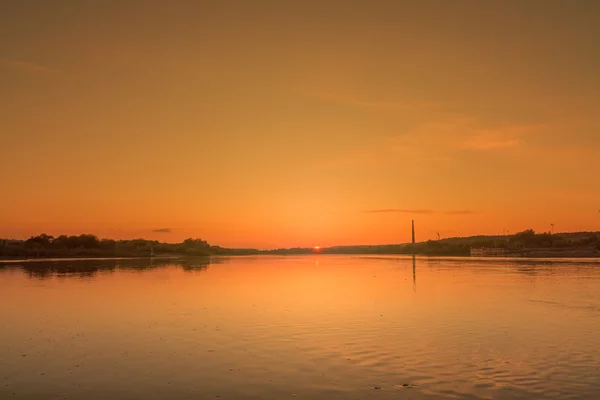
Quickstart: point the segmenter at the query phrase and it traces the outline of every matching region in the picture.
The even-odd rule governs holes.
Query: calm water
[[[287,399],[527,399],[548,398],[597,399],[600,394],[600,261],[576,262],[571,261],[549,262],[417,258],[414,267],[412,258],[373,257],[304,256],[300,257],[260,257],[156,263],[149,265],[149,261],[77,261],[15,264],[0,266],[0,399]]]

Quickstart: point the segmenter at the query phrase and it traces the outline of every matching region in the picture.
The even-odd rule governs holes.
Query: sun
[[[314,251],[318,252],[319,250],[320,252],[320,246],[314,246]]]

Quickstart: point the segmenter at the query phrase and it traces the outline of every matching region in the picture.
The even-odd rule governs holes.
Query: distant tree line
[[[24,241],[0,240],[0,257],[7,258],[56,257],[140,257],[154,255],[208,256],[215,255],[253,255],[257,254],[292,255],[311,254],[316,252],[314,248],[287,248],[271,250],[243,249],[234,249],[211,245],[202,239],[187,239],[180,243],[165,243],[153,240],[138,239],[126,240],[100,239],[96,236],[89,234],[74,236],[63,235],[56,237],[46,234],[31,237]],[[510,249],[595,249],[600,250],[600,236],[598,232],[587,232],[552,234],[548,232],[537,233],[530,229],[512,235],[494,236],[475,236],[460,238],[452,238],[405,244],[353,246],[336,246],[317,250],[322,254],[411,254],[434,255],[469,255],[471,247],[496,247]]]
[[[430,240],[423,242],[402,244],[351,246],[338,246],[319,249],[320,254],[412,254],[450,256],[465,256],[470,254],[470,249],[476,247],[495,247],[509,249],[572,249],[593,248],[600,251],[600,234],[596,232],[586,232],[554,234],[548,232],[537,233],[533,230],[529,229],[512,235],[492,236],[477,236],[448,238],[440,240]],[[293,248],[291,249],[279,249],[262,252],[268,254],[308,254],[316,252],[311,248]]]
[[[135,257],[155,255],[175,255],[198,256],[258,254],[258,250],[240,249],[228,249],[217,246],[212,246],[204,240],[189,238],[180,243],[166,243],[153,240],[138,239],[128,240],[99,239],[96,235],[84,234],[77,236],[62,235],[57,237],[45,234],[30,237],[26,241],[0,240],[0,257],[15,258],[21,257],[25,258],[32,257]]]

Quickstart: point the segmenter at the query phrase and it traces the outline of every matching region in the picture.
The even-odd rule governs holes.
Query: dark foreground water
[[[261,257],[157,262],[141,261],[80,261],[12,264],[0,266],[0,399],[289,399],[547,399],[600,399],[600,261],[577,262],[573,261],[547,262],[417,258],[413,267],[413,258],[306,256],[302,257]]]

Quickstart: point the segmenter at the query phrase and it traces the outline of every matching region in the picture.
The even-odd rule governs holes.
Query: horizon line
[[[242,247],[227,247],[216,244],[211,244],[207,239],[189,237],[180,241],[167,242],[154,239],[147,239],[142,237],[138,237],[129,239],[117,239],[105,237],[101,237],[91,233],[82,233],[78,235],[63,235],[53,236],[43,232],[39,234],[30,236],[24,239],[10,238],[4,238],[0,237],[0,242],[4,241],[25,242],[29,239],[43,235],[51,236],[54,239],[61,236],[74,237],[85,235],[90,235],[96,237],[99,241],[106,240],[111,240],[116,242],[142,240],[150,242],[173,244],[178,244],[183,243],[186,239],[201,240],[207,242],[210,246],[219,247],[224,249],[253,250],[265,251],[289,249],[313,249],[318,248],[321,250],[342,247],[359,247],[392,246],[412,244],[410,241],[395,243],[361,244],[333,245],[324,247],[315,245],[311,246],[298,246],[276,247],[267,248],[251,247],[246,246]],[[428,239],[415,242],[415,243],[424,243],[430,241],[442,241],[452,239],[463,239],[486,236],[491,237],[509,237],[522,232],[532,230],[537,234],[545,234],[549,233],[553,235],[592,233],[600,234],[600,230],[593,231],[565,231],[552,233],[549,231],[536,231],[533,229],[529,228],[511,233],[499,234],[473,234],[465,236],[450,236],[438,239]]]

